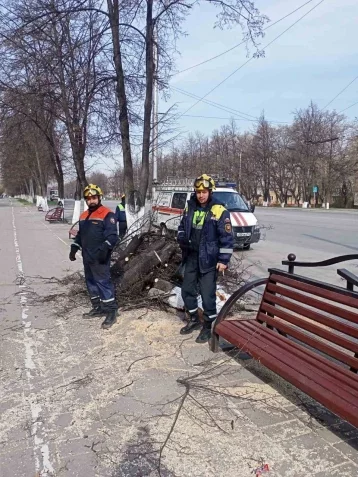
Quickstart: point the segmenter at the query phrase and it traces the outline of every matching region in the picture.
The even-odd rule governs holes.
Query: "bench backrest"
[[[62,219],[62,215],[64,210],[63,207],[55,207],[57,208],[50,209],[47,213],[45,217],[46,220],[60,220]]]
[[[53,213],[53,217],[59,218],[61,217],[63,212],[63,208],[58,207],[57,209],[56,207]]]
[[[358,293],[304,277],[287,273],[280,270],[271,269],[269,278],[257,316],[257,320],[266,324],[312,348],[333,358],[349,366],[354,370],[358,370]]]

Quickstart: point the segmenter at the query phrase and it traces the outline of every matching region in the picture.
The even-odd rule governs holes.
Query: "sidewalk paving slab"
[[[70,477],[113,477],[158,476],[159,460],[161,477],[222,477],[233,474],[250,477],[253,470],[263,463],[270,465],[269,477],[358,477],[357,446],[358,431],[337,418],[257,362],[235,358],[235,353],[210,353],[208,347],[196,344],[194,335],[184,338],[178,334],[182,324],[176,314],[155,310],[138,310],[123,312],[115,326],[109,331],[100,330],[101,319],[83,320],[82,313],[90,303],[74,294],[69,301],[65,294],[74,287],[43,279],[52,277],[61,278],[82,268],[80,260],[69,263],[67,226],[43,227],[43,215],[32,208],[9,204],[0,208],[0,219],[4,225],[1,234],[7,250],[1,247],[0,257],[7,269],[6,286],[0,288],[0,301],[4,310],[0,315],[0,397],[2,416],[0,424],[0,477],[27,477],[36,475],[35,455],[39,456],[34,433],[30,402],[40,407],[38,435],[48,446],[53,473],[42,474]],[[12,233],[12,209],[14,213],[20,251],[27,287],[28,311],[31,327],[25,334],[16,280],[17,272]],[[33,367],[27,380],[26,339],[31,346]],[[51,295],[51,301],[43,300]]]

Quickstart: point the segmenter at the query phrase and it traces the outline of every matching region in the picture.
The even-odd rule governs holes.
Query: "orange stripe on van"
[[[248,226],[248,224],[244,216],[244,214],[238,213],[238,214],[242,220],[243,224],[246,226]]]
[[[231,213],[235,219],[238,225],[242,226],[243,224],[241,219],[238,213],[236,212],[231,212]]]
[[[184,209],[173,208],[162,206],[152,206],[152,210],[165,213],[168,214],[182,215]]]

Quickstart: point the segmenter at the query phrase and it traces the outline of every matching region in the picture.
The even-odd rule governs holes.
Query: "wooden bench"
[[[78,221],[74,224],[73,224],[69,231],[69,239],[74,239],[76,236],[78,232],[79,228],[79,221]]]
[[[248,353],[267,367],[335,413],[358,428],[358,292],[343,288],[295,274],[294,266],[310,266],[304,262],[294,262],[295,256],[291,254],[288,261],[281,262],[289,266],[289,272],[277,269],[270,269],[268,278],[257,280],[247,284],[232,295],[221,310],[214,325],[211,346],[212,351],[218,351],[218,341],[220,336],[241,350]],[[264,284],[265,288],[256,318],[249,320],[225,320],[227,315],[237,301],[247,292]],[[338,263],[347,259],[358,259],[357,255],[344,256],[310,265],[317,266]],[[347,276],[352,281],[354,276]]]
[[[46,213],[45,220],[50,222],[54,222],[63,221],[64,219],[64,208],[62,207],[57,207],[51,209]]]

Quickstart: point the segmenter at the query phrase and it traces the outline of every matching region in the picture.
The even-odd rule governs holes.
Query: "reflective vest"
[[[212,197],[206,209],[204,210],[197,209],[198,205],[194,197],[189,200],[178,228],[177,240],[182,247],[184,261],[192,250],[197,251],[198,255],[200,272],[205,273],[215,269],[218,262],[228,265],[233,251],[233,239],[231,222],[229,213],[221,203]],[[198,235],[201,235],[198,241]]]
[[[192,223],[193,228],[198,229],[202,229],[204,224],[205,219],[207,214],[207,211],[201,210],[196,210],[193,215],[193,225]]]

